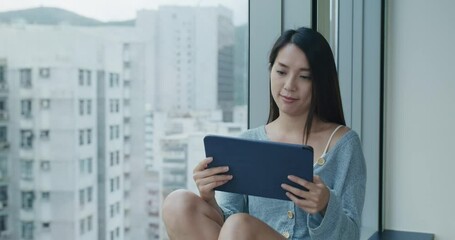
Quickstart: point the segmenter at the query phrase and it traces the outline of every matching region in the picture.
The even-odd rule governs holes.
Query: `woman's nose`
[[[284,85],[284,89],[287,91],[295,91],[296,89],[294,77],[293,77],[290,75],[286,80]]]

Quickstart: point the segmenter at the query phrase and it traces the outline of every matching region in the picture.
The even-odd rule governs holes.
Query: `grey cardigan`
[[[330,189],[330,196],[327,208],[324,216],[317,214],[312,215],[305,212],[291,201],[278,200],[223,192],[216,193],[217,200],[226,218],[235,213],[247,213],[263,221],[277,231],[290,239],[334,240],[339,239],[355,240],[360,238],[361,215],[365,198],[366,170],[365,161],[358,135],[351,129],[342,136],[334,146],[328,151],[325,157],[326,161],[322,166],[316,165],[313,173],[320,176],[322,180]],[[240,136],[244,138],[260,140],[269,140],[265,131],[265,125],[247,131]]]

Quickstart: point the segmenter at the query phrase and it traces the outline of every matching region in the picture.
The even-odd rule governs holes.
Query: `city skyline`
[[[221,5],[230,9],[233,11],[233,22],[235,26],[246,24],[248,20],[248,0],[159,0],[149,1],[141,0],[117,1],[113,2],[109,0],[97,0],[96,5],[90,0],[68,0],[64,1],[58,0],[3,0],[0,6],[0,12],[12,11],[40,7],[50,7],[61,8],[78,14],[87,17],[96,19],[104,22],[111,21],[121,21],[134,19],[140,10],[156,10],[161,6],[216,6]]]

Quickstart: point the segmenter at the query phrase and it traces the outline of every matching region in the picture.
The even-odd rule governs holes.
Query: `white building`
[[[123,94],[123,90],[120,78],[122,67],[121,45],[116,44],[75,30],[68,26],[1,26],[0,37],[1,45],[6,47],[0,50],[0,56],[7,61],[6,74],[10,91],[8,105],[10,118],[11,148],[10,157],[18,161],[12,161],[10,189],[11,239],[108,239],[109,235],[114,234],[123,240],[123,211],[119,209],[123,206],[123,166],[118,157],[122,155],[123,145],[123,114],[120,106]],[[104,118],[107,114],[112,114],[108,118]]]

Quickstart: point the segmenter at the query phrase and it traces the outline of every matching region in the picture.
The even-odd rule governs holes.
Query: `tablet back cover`
[[[213,160],[208,167],[229,166],[229,174],[233,174],[233,179],[223,185],[216,188],[215,190],[230,192],[284,200],[290,200],[285,194],[285,190],[281,189],[281,184],[285,183],[298,188],[303,189],[304,188],[286,179],[288,175],[294,175],[309,181],[313,182],[313,150],[310,146],[254,140],[220,136],[210,135],[204,138],[205,151],[207,157],[213,157]]]

